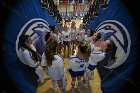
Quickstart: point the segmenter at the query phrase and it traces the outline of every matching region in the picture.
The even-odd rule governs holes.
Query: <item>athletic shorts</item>
[[[92,72],[94,70],[96,66],[94,65],[89,64],[88,69],[90,69]]]
[[[71,43],[68,41],[63,41],[64,46],[65,45],[69,45]]]
[[[74,77],[83,76],[85,71],[84,70],[82,71],[72,71],[72,69],[69,69],[69,72],[73,78]]]

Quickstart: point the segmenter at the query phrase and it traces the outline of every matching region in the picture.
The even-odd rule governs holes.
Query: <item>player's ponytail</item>
[[[82,54],[82,56],[83,54],[85,58],[88,58],[90,55],[91,49],[90,45],[88,45],[87,41],[84,40],[80,42],[78,46],[79,49]]]
[[[52,64],[53,59],[54,61],[54,56],[56,53],[57,43],[54,38],[49,39],[46,43],[45,51],[45,55],[47,62],[48,66],[51,66]]]
[[[115,53],[116,55],[117,47],[113,41],[114,40],[110,40],[110,44],[109,42],[108,47],[106,51],[108,55],[109,61],[111,61],[115,62],[116,60]]]

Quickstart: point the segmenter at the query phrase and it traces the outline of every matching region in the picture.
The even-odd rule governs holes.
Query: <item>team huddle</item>
[[[93,29],[89,29],[86,31],[84,30],[83,25],[84,24],[80,24],[79,28],[76,28],[76,24],[74,20],[73,22],[72,20],[71,27],[69,27],[65,24],[63,28],[64,31],[60,31],[54,26],[50,26],[50,31],[42,34],[40,37],[40,41],[35,43],[41,43],[37,45],[39,46],[35,46],[30,36],[28,35],[21,35],[19,38],[20,50],[22,59],[24,60],[24,64],[27,65],[33,69],[38,76],[40,81],[44,82],[43,81],[47,76],[47,74],[52,79],[52,83],[54,87],[55,87],[57,83],[59,88],[60,92],[61,93],[65,93],[66,91],[66,78],[64,72],[65,72],[64,68],[64,59],[62,58],[69,58],[68,66],[69,67],[65,68],[67,70],[71,77],[71,89],[73,92],[76,86],[78,92],[79,90],[80,92],[80,88],[83,82],[84,87],[88,89],[89,83],[89,78],[94,79],[94,70],[99,62],[103,60],[106,56],[108,57],[108,61],[112,62],[112,61],[116,62],[115,52],[116,54],[117,47],[113,41],[113,40],[109,38],[105,40],[102,39],[102,34],[104,33],[98,33],[100,32],[94,33]],[[34,32],[38,35],[40,35],[39,32]],[[39,47],[43,47],[41,51]],[[48,69],[46,74],[45,69]],[[61,52],[63,52],[63,56],[62,54]]]

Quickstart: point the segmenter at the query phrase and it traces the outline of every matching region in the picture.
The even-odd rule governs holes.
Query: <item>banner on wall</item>
[[[77,12],[77,4],[74,4],[73,7],[73,11],[76,12]]]
[[[70,4],[70,12],[73,12],[73,6],[74,5]]]
[[[59,3],[62,4],[64,3],[64,0],[59,0]]]
[[[72,4],[74,3],[74,0],[69,0],[69,3]]]
[[[88,4],[88,0],[83,0],[84,4]]]
[[[64,0],[64,3],[67,4],[70,2],[68,0]]]
[[[78,3],[83,3],[83,0],[79,0]]]

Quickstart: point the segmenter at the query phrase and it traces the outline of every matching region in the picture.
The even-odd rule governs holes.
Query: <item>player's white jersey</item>
[[[71,40],[76,40],[76,36],[78,35],[78,31],[75,29],[70,28],[69,30],[70,32]]]
[[[24,64],[29,66],[30,67],[36,67],[36,63],[33,58],[32,55],[32,53],[26,49],[24,48],[20,48],[19,52],[20,58],[24,61],[22,61]],[[34,45],[31,45],[33,50],[36,51],[36,47],[35,49]]]
[[[92,40],[92,37],[87,37],[89,36],[85,35],[85,40],[86,40],[88,44],[90,44]]]
[[[65,41],[70,41],[71,40],[70,33],[69,31],[65,32],[67,31],[63,31],[62,34],[62,40]]]
[[[76,72],[77,71],[81,71],[85,70],[85,68],[88,63],[88,59],[84,59],[80,58],[76,55],[72,56],[69,58],[69,63],[68,68],[71,69],[73,69],[71,70]]]
[[[54,60],[52,61],[52,65],[50,66],[48,66],[48,75],[54,80],[59,80],[64,77],[64,61],[62,57],[58,55],[54,55]],[[42,66],[47,66],[47,63],[46,58],[44,53],[43,52],[41,63]]]
[[[79,34],[76,38],[78,42],[82,42],[80,41],[84,40],[85,36],[85,32],[86,33],[84,29],[80,30],[81,29],[77,29],[78,34]],[[80,36],[80,34],[81,34],[81,35]]]
[[[96,64],[105,58],[105,54],[107,53],[97,50],[98,49],[94,49],[94,51],[92,51],[89,58],[89,62],[88,63],[92,65],[98,65]]]
[[[78,32],[80,33],[81,31],[82,35],[82,38],[84,38],[85,34],[86,34],[85,29],[80,30],[80,28]]]

